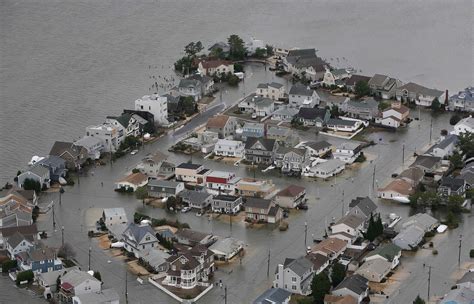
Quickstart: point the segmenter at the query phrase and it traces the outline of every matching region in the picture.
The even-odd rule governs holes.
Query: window
[[[297,281],[296,277],[292,277],[292,282],[296,282]]]
[[[297,289],[295,284],[294,286],[293,284],[292,289],[292,290],[296,290]]]

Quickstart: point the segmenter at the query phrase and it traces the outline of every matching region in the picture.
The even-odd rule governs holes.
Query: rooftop
[[[368,287],[368,280],[361,276],[356,274],[357,275],[352,275],[345,278],[344,279],[341,283],[334,288],[334,290],[338,290],[341,289],[346,288],[352,291],[356,294],[360,295],[366,292],[366,291]]]
[[[290,197],[295,197],[305,192],[305,188],[300,186],[294,185],[290,185],[278,192],[277,196]]]
[[[118,181],[119,183],[123,182],[127,182],[131,184],[138,185],[139,185],[148,179],[148,177],[144,174],[140,172],[136,172],[138,173],[133,173]]]

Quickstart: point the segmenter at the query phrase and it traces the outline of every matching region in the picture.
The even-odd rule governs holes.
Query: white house
[[[275,109],[274,101],[272,99],[254,94],[250,94],[250,95],[241,100],[238,105],[240,111],[247,114],[251,114],[255,113],[259,117],[264,117],[270,115]]]
[[[225,74],[231,73],[232,75],[234,72],[234,65],[231,61],[216,59],[218,60],[201,60],[198,65],[198,69],[199,73],[203,75],[210,76]]]
[[[359,143],[351,142],[347,142],[340,145],[336,148],[336,152],[333,153],[334,158],[337,159],[341,160],[348,164],[352,164],[359,156],[361,153],[361,147]]]
[[[134,136],[136,137],[141,135],[144,127],[148,122],[144,119],[138,115],[130,113],[124,113],[120,116],[107,116],[105,123],[110,124],[118,128],[123,128],[126,136]]]
[[[291,88],[289,92],[289,106],[293,108],[297,108],[304,107],[312,108],[319,104],[321,99],[317,92],[313,90],[308,87],[301,84],[294,84]]]
[[[265,49],[266,52],[266,46],[264,41],[263,40],[259,40],[252,37],[246,44],[246,48],[248,56],[249,55],[254,55],[258,48],[259,49]]]
[[[298,109],[294,108],[286,107],[288,106],[283,106],[273,112],[272,117],[271,119],[274,120],[278,121],[291,122],[294,116],[298,113]]]
[[[314,268],[312,263],[305,257],[301,257],[296,259],[286,258],[283,264],[278,264],[273,283],[273,287],[277,288],[281,288],[295,294],[305,295],[309,295],[311,292],[310,284],[309,283],[314,274]]]
[[[265,97],[271,99],[275,101],[284,98],[285,92],[285,86],[279,83],[273,82],[271,83],[264,83],[258,84],[257,88],[256,93],[258,96]]]
[[[205,182],[205,175],[210,171],[204,168],[202,164],[196,164],[185,162],[187,163],[182,163],[177,166],[175,172],[176,180],[185,182],[194,183],[201,185]]]
[[[344,86],[343,80],[349,78],[351,75],[348,71],[347,69],[333,69],[335,70],[326,69],[326,71],[324,74],[323,80],[323,84],[327,85],[328,86],[336,85],[340,86]]]
[[[329,159],[328,161],[322,162],[316,165],[316,167],[310,171],[314,171],[314,176],[325,179],[325,178],[329,178],[336,175],[341,172],[345,169],[345,162],[338,159]]]
[[[409,114],[409,109],[405,106],[400,103],[402,102],[392,102],[391,107],[381,112],[380,116],[375,118],[375,122],[384,126],[396,128],[400,127],[401,123],[407,119]]]
[[[157,93],[152,95],[146,95],[139,99],[135,100],[135,110],[141,111],[145,111],[151,113],[154,117],[154,121],[155,125],[165,126],[169,125],[168,116],[168,101],[166,96],[159,96]]]
[[[461,120],[454,126],[454,130],[451,133],[459,136],[460,135],[464,133],[473,133],[474,131],[474,117],[473,119],[472,115]]]
[[[325,155],[330,151],[331,151],[333,146],[329,142],[325,141],[317,141],[319,142],[309,141],[311,142],[306,142],[302,144],[308,151],[310,157],[321,157]]]
[[[400,261],[401,253],[401,248],[396,245],[391,243],[386,243],[388,244],[383,244],[378,247],[374,250],[369,253],[364,259],[365,261],[369,261],[378,259],[382,259],[391,263],[391,269],[395,268],[399,265]]]
[[[122,224],[124,224],[128,222],[127,216],[125,212],[124,208],[104,208],[102,215],[102,218],[106,226],[107,227],[111,227],[115,225]]]
[[[131,223],[125,230],[122,235],[122,239],[124,243],[124,249],[129,252],[134,254],[138,259],[140,256],[140,252],[149,249],[154,248],[158,246],[158,239],[157,239],[154,231],[148,224],[140,225],[133,223]]]
[[[189,96],[193,98],[196,102],[200,100],[202,96],[203,91],[202,84],[199,80],[193,79],[181,79],[178,85],[178,90],[181,96]]]
[[[431,155],[437,157],[443,158],[452,155],[456,148],[456,145],[458,141],[458,136],[454,135],[455,134],[450,134],[445,137],[438,143],[429,148],[425,153],[427,155]]]
[[[368,296],[369,287],[368,286],[368,280],[365,278],[357,274],[343,278],[345,279],[331,291],[332,294],[338,296],[347,296],[347,295],[351,296],[357,300],[357,303],[361,303],[364,298]]]
[[[36,181],[40,183],[41,187],[46,186],[48,189],[50,186],[50,170],[47,168],[38,164],[32,167],[28,170],[20,174],[17,178],[17,182],[19,187],[23,188],[25,180],[27,179],[31,179]]]
[[[102,282],[97,279],[87,272],[78,269],[74,269],[64,273],[60,278],[61,284],[61,290],[60,294],[69,298],[80,295],[92,293],[96,293],[101,291]]]
[[[353,214],[348,214],[342,218],[333,225],[331,226],[331,230],[332,234],[336,234],[344,232],[350,235],[355,239],[361,235],[364,227],[365,218],[357,216]]]
[[[125,129],[121,126],[116,126],[109,124],[105,123],[101,125],[89,126],[86,129],[86,136],[94,137],[100,139],[103,147],[103,152],[116,152],[125,136]]]
[[[474,112],[474,86],[470,86],[454,95],[449,98],[449,104],[448,109],[452,111],[456,111]]]
[[[88,304],[92,303],[111,304],[119,304],[120,302],[120,298],[117,292],[113,289],[105,289],[101,291],[96,293],[81,294],[83,295],[74,296],[72,299],[73,304]]]
[[[22,234],[18,232],[17,232],[12,235],[13,236],[8,237],[7,242],[6,240],[5,248],[12,259],[14,259],[16,255],[17,254],[21,252],[26,252],[27,251],[34,246],[34,241],[32,237],[27,237]]]
[[[136,172],[138,173],[133,173],[120,180],[115,183],[115,189],[118,190],[122,190],[129,191],[130,188],[133,192],[137,190],[137,188],[145,186],[148,182],[148,177],[142,173],[140,172]]]
[[[326,125],[327,128],[334,131],[349,132],[353,132],[359,129],[362,124],[362,122],[357,120],[341,119],[336,118],[332,118],[330,119],[329,119]]]
[[[220,238],[213,244],[208,249],[213,252],[216,259],[223,261],[228,261],[238,254],[243,250],[245,243],[237,239],[230,237],[226,237],[224,238]]]
[[[244,157],[244,146],[243,142],[239,141],[223,139],[219,139],[215,145],[214,150],[214,154],[218,156],[231,157],[236,157],[240,158]]]

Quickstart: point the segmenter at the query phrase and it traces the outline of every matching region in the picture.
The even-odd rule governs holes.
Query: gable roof
[[[271,87],[279,89],[283,87],[283,85],[279,83],[273,82],[271,83],[261,83],[257,85],[257,88],[266,88],[264,89]]]
[[[20,226],[10,227],[0,228],[0,233],[2,237],[7,238],[13,235],[18,232],[25,236],[33,236],[37,234],[38,232],[36,224],[31,224],[33,225],[24,226]]]
[[[383,275],[390,271],[392,264],[389,262],[382,259],[376,259],[374,260],[367,261],[363,264],[357,269],[356,273],[361,275],[375,273],[379,275]]]
[[[365,219],[358,216],[352,214],[348,214],[335,223],[335,225],[342,224],[344,224],[354,229],[355,229],[362,225]]]
[[[291,293],[288,291],[284,289],[280,288],[272,288],[268,289],[256,299],[253,303],[254,304],[280,304],[284,303],[291,297]]]
[[[185,189],[179,193],[178,196],[186,200],[189,200],[195,203],[199,204],[203,202],[213,195],[205,191],[198,191]]]
[[[347,242],[343,240],[336,238],[328,237],[330,238],[325,239],[312,247],[311,252],[315,252],[320,251],[325,253],[328,254],[336,253],[341,251],[347,246]]]
[[[201,60],[200,62],[205,69],[214,68],[218,67],[222,65],[229,66],[229,65],[233,65],[233,63],[232,61],[217,59],[218,60],[210,59],[206,60]]]
[[[325,118],[327,111],[327,109],[313,108],[300,108],[299,113],[298,111],[297,117],[304,119],[314,120],[314,119],[318,118],[322,120]]]
[[[415,225],[416,226],[422,229],[426,232],[430,230],[431,230],[431,228],[439,223],[439,221],[435,218],[426,213],[417,213],[417,214],[410,216],[402,226],[404,228]]]
[[[55,141],[55,142],[51,148],[49,155],[61,156],[62,155],[66,152],[70,153],[73,157],[75,157],[79,154],[80,148],[76,146],[71,142]]]
[[[337,118],[330,118],[327,123],[328,126],[355,126],[357,122],[352,120],[345,120]]]
[[[178,86],[180,88],[196,88],[201,86],[201,82],[199,80],[186,78],[187,79],[181,79]]]
[[[370,78],[370,79],[368,82],[369,85],[376,86],[382,86],[386,80],[390,79],[389,78],[388,76],[380,74],[374,74],[374,76]]]
[[[444,176],[441,180],[441,184],[440,185],[441,187],[445,187],[450,189],[453,191],[457,191],[461,188],[465,186],[465,180],[461,178],[457,178],[449,176],[445,177]]]
[[[474,270],[470,270],[465,273],[462,278],[461,278],[455,283],[458,284],[469,283],[469,282],[474,284]]]
[[[206,126],[206,128],[224,128],[228,121],[230,117],[227,115],[218,115],[208,119]]]
[[[184,163],[179,164],[176,168],[189,169],[195,170],[199,169],[202,165],[203,164],[198,164],[186,162]]]
[[[332,146],[329,142],[325,141],[320,141],[314,142],[316,141],[312,141],[304,143],[304,146],[306,146],[317,151],[323,149],[332,147]]]
[[[253,149],[253,147],[257,142],[261,144],[267,152],[268,151],[273,151],[273,150],[275,146],[276,140],[274,139],[263,138],[247,137],[245,144],[245,149]]]
[[[348,106],[350,106],[359,109],[364,110],[368,109],[369,110],[378,109],[378,104],[379,104],[376,100],[371,97],[360,101],[350,100],[348,102]]]
[[[306,190],[305,188],[300,186],[294,185],[290,185],[278,192],[277,196],[290,197],[294,197],[300,194]]]
[[[395,257],[400,254],[401,250],[401,248],[396,245],[392,243],[386,243],[388,244],[383,244],[379,246],[374,250],[369,253],[365,258],[377,255],[379,255],[383,257],[389,261],[392,262]]]
[[[352,291],[356,294],[360,295],[366,292],[366,291],[368,287],[368,280],[360,275],[356,274],[356,275],[349,276],[345,278],[344,279],[341,283],[334,288],[334,290],[338,290],[341,289],[346,288]]]
[[[272,200],[271,200],[259,198],[248,197],[245,204],[246,209],[247,207],[261,209],[268,209],[272,204]]]
[[[363,81],[368,83],[371,78],[372,77],[362,75],[354,74],[351,77],[346,80],[345,84],[348,86],[353,86],[357,84],[358,82]]]
[[[175,233],[176,237],[178,237],[186,239],[197,242],[201,242],[204,239],[209,236],[209,234],[193,230],[185,228],[184,229],[180,229]]]
[[[120,217],[120,216],[124,217],[125,220],[126,218],[126,214],[124,208],[119,207],[117,208],[104,208],[103,212],[105,216],[106,217],[110,218],[111,217]]]
[[[414,190],[411,184],[406,181],[402,179],[396,179],[392,181],[385,187],[379,189],[379,191],[391,191],[404,195],[410,195]]]
[[[349,295],[341,296],[339,296],[327,294],[324,297],[324,303],[327,304],[358,304],[358,302],[356,299]]]
[[[38,163],[37,163],[27,171],[23,173],[30,172],[41,177],[45,175],[49,174],[49,169],[44,166],[43,166]]]
[[[281,154],[286,155],[286,154],[291,152],[296,154],[300,156],[305,156],[306,152],[306,150],[302,148],[298,148],[282,146],[279,146],[276,151],[275,153],[277,154]]]
[[[148,225],[139,225],[134,223],[130,223],[128,227],[125,230],[123,234],[132,236],[136,242],[136,243],[140,243],[145,236],[149,233],[153,236],[155,236],[155,233],[153,229]]]
[[[27,237],[18,232],[15,232],[13,235],[8,238],[7,242],[12,248],[16,248],[21,242],[25,240],[31,243],[33,240],[32,236],[31,235]]]
[[[179,182],[170,180],[165,180],[151,179],[148,184],[149,186],[156,187],[166,188],[173,189],[177,188],[183,182]]]
[[[315,270],[319,270],[321,267],[329,261],[329,258],[319,253],[309,253],[306,257],[313,265],[313,266]]]
[[[368,216],[377,209],[377,205],[368,197],[357,197],[354,199],[352,199],[349,205],[350,208],[358,207],[366,216]]]
[[[314,90],[313,90],[306,86],[298,83],[292,86],[289,92],[290,95],[296,95],[307,96],[311,96],[314,94]]]
[[[119,302],[120,298],[118,294],[114,289],[110,288],[111,289],[102,289],[101,292],[97,293],[88,293],[82,294],[75,296],[79,299],[81,303],[94,304],[103,304]]]
[[[64,283],[69,283],[71,286],[76,287],[88,280],[97,282],[101,282],[87,272],[77,269],[73,269],[73,270],[67,272],[61,277],[61,281],[64,285]]]
[[[408,92],[412,92],[418,94],[424,95],[425,96],[440,97],[443,93],[443,91],[428,88],[418,84],[411,82],[408,83],[399,87],[399,90],[407,90]]]
[[[291,269],[294,273],[301,277],[307,272],[312,270],[313,268],[313,264],[305,257],[300,257],[296,259],[291,259],[291,262],[289,259],[285,260],[284,268],[286,269],[287,268]]]
[[[297,49],[289,50],[287,57],[299,56],[300,57],[309,57],[316,56],[316,50],[313,48],[310,48],[306,49]]]
[[[119,180],[118,182],[127,182],[131,184],[138,185],[148,179],[148,177],[142,173],[140,172],[136,172],[138,173],[133,173]]]

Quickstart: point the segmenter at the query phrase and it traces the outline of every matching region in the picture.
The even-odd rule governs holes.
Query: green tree
[[[186,115],[188,116],[192,115],[197,112],[197,105],[193,97],[189,96],[181,96],[180,99],[180,104]]]
[[[17,267],[17,260],[7,260],[1,264],[2,272],[5,273],[9,272],[11,268],[12,269],[13,269]]]
[[[197,66],[195,65],[194,58],[188,56],[184,56],[176,61],[174,64],[175,71],[179,72],[185,75],[193,72],[197,70]]]
[[[452,211],[449,211],[446,216],[445,223],[448,227],[453,228],[457,228],[459,223],[459,219],[456,216]]]
[[[99,271],[95,271],[93,275],[93,277],[102,282],[101,273]]]
[[[358,98],[369,95],[370,93],[370,88],[367,81],[358,81],[355,86],[355,91],[357,98]]]
[[[463,205],[465,198],[459,195],[452,195],[450,196],[449,197],[447,203],[448,210],[454,213],[461,213],[462,211],[462,203]]]
[[[330,112],[331,118],[336,118],[340,116],[341,114],[341,113],[338,106],[334,105],[332,105],[330,109]]]
[[[23,184],[23,188],[26,190],[33,190],[38,194],[42,189],[40,182],[33,179],[28,178],[24,180]]]
[[[257,48],[255,51],[255,57],[260,58],[265,58],[266,56],[266,49],[262,48]]]
[[[40,210],[38,206],[35,206],[32,211],[32,219],[34,223],[35,223],[39,215],[39,212]]]
[[[235,63],[234,66],[234,72],[244,72],[244,68],[242,64],[238,63]]]
[[[267,56],[273,56],[274,54],[274,50],[273,46],[267,44],[266,46],[266,50]]]
[[[441,104],[438,99],[439,98],[436,98],[432,101],[431,108],[434,112],[437,112],[441,110]]]
[[[375,216],[371,214],[368,225],[367,230],[364,234],[365,239],[366,239],[372,242],[373,241],[379,236],[383,234],[383,226],[382,221],[379,214],[376,214]]]
[[[228,79],[227,81],[230,86],[237,86],[240,80],[238,76],[234,75],[229,75]]]
[[[195,57],[197,53],[201,52],[203,50],[203,46],[200,40],[196,42],[192,42],[185,46],[184,50],[187,56],[191,58],[193,58]]]
[[[461,120],[461,117],[457,114],[455,114],[451,116],[450,121],[449,120],[450,125],[454,126],[455,125]]]
[[[457,168],[462,168],[463,166],[463,158],[461,154],[457,151],[454,151],[452,155],[449,158],[450,162],[452,167],[456,169]]]
[[[414,301],[413,300],[413,304],[425,304],[425,301],[418,295]]]
[[[474,133],[468,132],[464,133],[462,133],[458,138],[458,142],[457,146],[461,152],[461,155],[466,158],[469,158],[474,156]]]
[[[169,210],[176,210],[177,205],[177,201],[176,197],[168,197],[167,201],[166,202],[166,208]]]
[[[143,200],[148,197],[148,192],[146,186],[142,186],[144,187],[138,187],[136,191],[135,190],[135,195],[137,199],[142,200]]]
[[[218,48],[213,48],[208,56],[220,59],[224,59],[225,57],[225,55],[222,48],[216,47]]]
[[[324,296],[329,293],[331,287],[331,283],[326,273],[322,272],[317,275],[314,276],[312,281],[311,284],[312,294],[314,301],[315,304],[324,304]]]
[[[345,266],[339,263],[335,263],[333,267],[332,266],[331,276],[332,286],[335,287],[341,282],[343,281],[346,275],[346,271]]]
[[[244,41],[237,35],[236,34],[232,34],[228,39],[228,43],[230,48],[229,55],[230,58],[234,60],[241,60],[245,58],[246,49],[244,45]]]
[[[18,286],[21,282],[25,281],[32,282],[34,278],[34,273],[30,270],[26,270],[28,271],[24,271],[17,274],[16,283]]]

